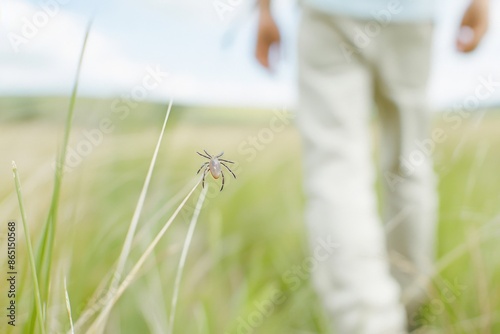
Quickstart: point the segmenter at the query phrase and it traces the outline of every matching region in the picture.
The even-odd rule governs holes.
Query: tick
[[[215,180],[222,176],[222,185],[220,191],[222,191],[224,187],[224,174],[221,165],[225,167],[233,176],[236,180],[236,177],[232,170],[225,163],[229,163],[233,164],[234,162],[219,158],[225,153],[222,152],[216,156],[212,156],[204,149],[205,154],[198,152],[196,153],[209,160],[209,161],[203,163],[199,170],[198,169],[197,175],[204,167],[202,182],[202,187],[204,187],[204,183],[206,175],[209,171]]]

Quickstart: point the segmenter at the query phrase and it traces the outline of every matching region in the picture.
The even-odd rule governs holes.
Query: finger
[[[463,16],[457,38],[457,49],[462,52],[470,52],[476,49],[483,37],[486,33],[488,28],[488,11],[483,8],[479,8],[477,7],[469,7]]]
[[[468,52],[472,50],[473,46],[476,42],[476,32],[469,26],[465,25],[460,27],[457,39],[457,49],[462,52]]]
[[[457,41],[457,47],[459,51],[466,52],[470,52],[476,49],[478,45],[479,45],[487,30],[487,26],[478,24],[474,26],[461,26],[459,34]]]
[[[261,65],[266,68],[269,68],[269,57],[268,59],[269,51],[269,44],[266,43],[262,41],[258,41],[257,47],[256,50],[256,58]]]

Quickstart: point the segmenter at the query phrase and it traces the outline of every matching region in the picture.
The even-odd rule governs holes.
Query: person
[[[306,219],[311,242],[329,235],[339,246],[326,261],[321,261],[313,273],[313,282],[338,334],[384,334],[407,333],[409,326],[418,325],[417,309],[425,299],[425,288],[432,271],[435,238],[437,197],[435,179],[430,154],[432,144],[440,141],[440,133],[430,131],[430,113],[426,104],[426,92],[429,73],[435,6],[433,0],[352,0],[303,0],[303,9],[298,36],[298,108],[297,123],[303,142],[304,187],[307,196]],[[477,47],[488,28],[488,0],[471,0],[461,22],[457,40],[457,50],[469,53]],[[256,58],[263,67],[270,68],[270,53],[280,42],[280,33],[270,9],[270,0],[260,0]],[[370,113],[375,104],[381,128],[380,153],[383,219],[378,216],[377,198],[374,185],[376,173],[372,163]]]

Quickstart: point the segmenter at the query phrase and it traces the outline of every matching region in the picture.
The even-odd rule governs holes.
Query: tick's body
[[[221,175],[222,171],[221,169],[221,165],[218,159],[218,158],[215,157],[211,159],[209,163],[209,169],[212,176],[216,179],[218,179]]]
[[[213,157],[205,150],[204,151],[207,155],[197,152],[202,157],[209,159],[209,162],[204,162],[198,171],[197,174],[204,168],[203,176],[202,181],[202,185],[204,188],[204,183],[205,177],[208,172],[212,175],[215,180],[222,176],[222,185],[220,191],[222,191],[224,184],[224,174],[221,166],[223,166],[232,174],[234,178],[236,178],[235,174],[231,170],[225,163],[234,163],[234,162],[220,158],[223,154],[223,152],[218,155]]]

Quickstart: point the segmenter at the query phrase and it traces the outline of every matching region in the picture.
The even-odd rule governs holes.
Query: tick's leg
[[[235,162],[223,159],[219,159],[219,161],[223,161],[229,163],[233,163]]]
[[[204,166],[205,166],[210,162],[206,162],[204,163],[203,163],[199,170],[198,170],[196,174],[198,174]]]
[[[225,163],[221,162],[221,166],[222,165],[232,174],[235,179],[236,179],[236,177],[234,173],[232,171]]]
[[[221,169],[222,181],[222,185],[220,191],[222,191],[224,187],[224,175]]]
[[[210,160],[212,157],[205,149],[204,151],[209,157]]]
[[[196,152],[196,153],[205,158],[210,159],[212,159],[210,157],[200,153],[201,152]]]
[[[204,171],[202,179],[202,186],[204,189],[204,185],[205,177],[209,169],[208,166]]]
[[[221,157],[224,153],[225,152],[221,152],[220,154],[215,157],[217,158]]]

